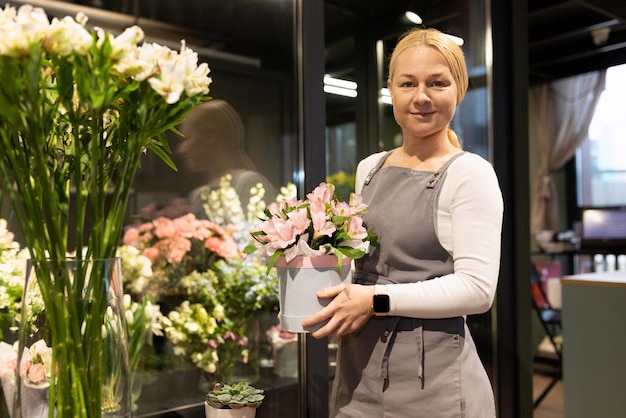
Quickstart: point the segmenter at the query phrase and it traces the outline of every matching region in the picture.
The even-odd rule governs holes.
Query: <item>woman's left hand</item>
[[[327,306],[314,315],[306,319],[302,323],[303,327],[310,327],[329,319],[328,323],[319,329],[310,334],[315,338],[322,338],[331,335],[338,339],[341,336],[358,331],[369,319],[371,315],[371,306],[375,289],[375,286],[367,286],[355,284],[341,284],[339,285],[323,289],[317,292],[317,297],[324,299],[335,297]]]

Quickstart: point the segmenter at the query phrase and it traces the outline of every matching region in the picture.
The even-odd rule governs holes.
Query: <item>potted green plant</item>
[[[209,391],[206,397],[205,404],[206,418],[254,418],[256,414],[256,410],[261,404],[265,397],[263,390],[254,387],[245,382],[239,382],[231,385],[216,383],[213,389]]]

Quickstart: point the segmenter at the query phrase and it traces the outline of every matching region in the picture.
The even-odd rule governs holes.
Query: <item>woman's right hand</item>
[[[328,323],[319,329],[310,334],[315,338],[322,338],[331,335],[337,339],[343,335],[349,334],[357,331],[362,328],[372,315],[371,306],[375,289],[375,286],[367,286],[355,284],[342,284],[324,289],[317,292],[317,296],[323,299],[334,298],[329,304],[317,313],[302,322],[303,327],[311,327],[328,319]]]

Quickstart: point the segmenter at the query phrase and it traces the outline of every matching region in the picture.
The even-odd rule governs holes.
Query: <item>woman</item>
[[[207,176],[207,184],[196,188],[190,193],[188,199],[193,208],[193,212],[200,218],[207,217],[203,207],[205,201],[202,196],[206,191],[219,186],[220,179],[227,174],[232,174],[231,184],[238,196],[242,207],[247,208],[251,195],[251,188],[261,184],[265,191],[264,198],[267,204],[272,203],[278,194],[275,188],[267,178],[257,170],[245,150],[244,137],[244,127],[241,117],[231,105],[224,100],[214,99],[200,104],[190,111],[186,117],[181,129],[186,138],[179,147],[178,152],[184,156],[187,165],[190,170],[196,172],[205,172]]]
[[[372,155],[360,162],[357,171],[357,190],[369,206],[364,222],[379,235],[380,249],[357,261],[353,284],[337,286],[318,292],[320,298],[335,298],[326,308],[302,323],[308,327],[330,318],[328,324],[312,334],[316,339],[331,335],[340,339],[337,370],[333,387],[331,417],[495,417],[493,390],[465,322],[466,315],[486,312],[492,304],[498,279],[503,205],[501,192],[492,166],[480,156],[462,151],[457,136],[450,127],[456,108],[463,98],[469,84],[462,50],[444,34],[434,29],[416,29],[401,37],[391,57],[388,81],[395,119],[402,129],[402,145],[397,149]]]

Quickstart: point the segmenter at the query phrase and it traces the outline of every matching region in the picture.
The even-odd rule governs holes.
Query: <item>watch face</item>
[[[390,309],[389,297],[388,295],[380,294],[375,294],[373,300],[373,311],[377,313],[388,313]]]

